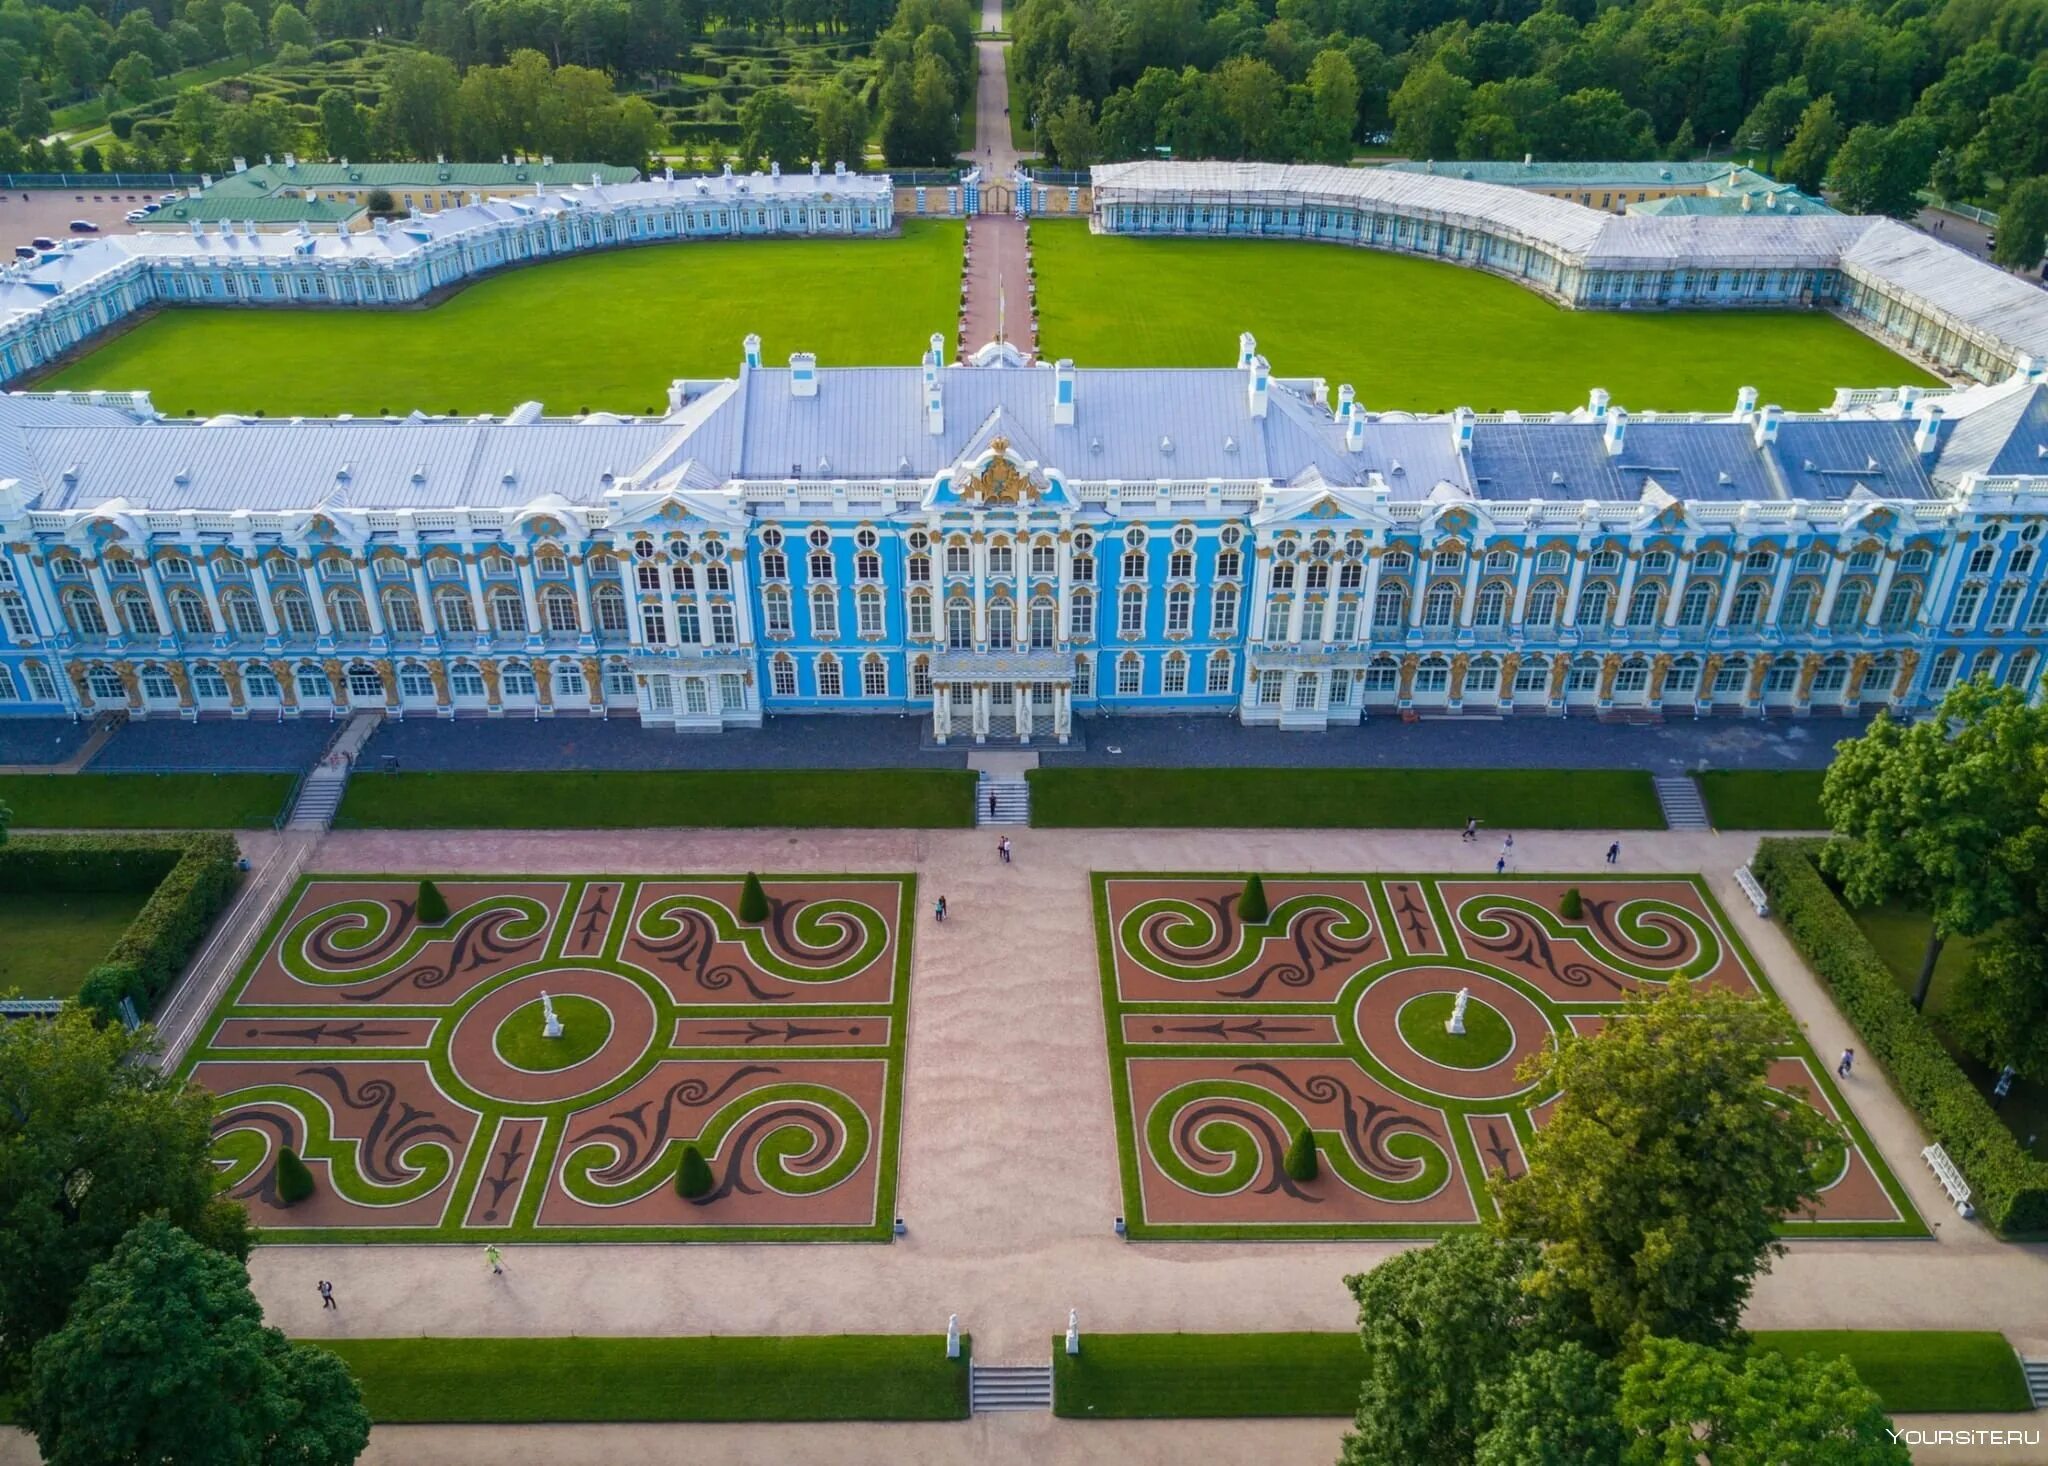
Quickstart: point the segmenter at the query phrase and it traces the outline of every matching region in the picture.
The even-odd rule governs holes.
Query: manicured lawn
[[[691,1338],[428,1338],[320,1340],[344,1360],[363,1387],[364,1402],[376,1423],[949,1420],[967,1417],[969,1340],[959,1360],[946,1360],[942,1334]]]
[[[295,782],[291,774],[82,774],[0,776],[0,802],[10,807],[16,828],[193,829],[259,828],[273,824]]]
[[[421,828],[864,827],[950,827],[972,825],[974,773],[948,770],[698,770],[673,772],[631,771],[358,773],[351,780],[335,823],[337,828]]]
[[[736,375],[745,334],[760,334],[765,362],[781,365],[792,351],[814,351],[826,366],[914,363],[932,331],[950,332],[957,314],[961,227],[957,222],[910,221],[899,238],[713,241],[628,248],[513,269],[475,283],[424,311],[170,308],[41,382],[42,387],[149,389],[159,410],[175,415],[265,411],[271,415],[444,411],[504,413],[524,400],[540,399],[552,415],[587,408],[637,413],[660,409],[670,379]]]
[[[1413,1050],[1433,1062],[1453,1068],[1478,1069],[1491,1066],[1506,1057],[1514,1047],[1513,1031],[1499,1012],[1477,999],[1469,1001],[1464,1018],[1464,1033],[1453,1036],[1445,1027],[1455,1009],[1455,994],[1431,992],[1411,1000],[1400,1008],[1396,1022],[1401,1036]]]
[[[1031,236],[1040,289],[1040,355],[1090,366],[1230,366],[1238,332],[1251,330],[1277,374],[1352,383],[1369,409],[1564,409],[1581,405],[1598,385],[1631,410],[1731,410],[1739,387],[1754,384],[1765,401],[1802,411],[1826,406],[1836,385],[1936,383],[1935,379],[1848,326],[1822,313],[1565,311],[1511,282],[1458,266],[1329,244],[1095,236],[1081,223],[1035,221]]]
[[[1352,1416],[1356,1409],[1364,1366],[1356,1333],[1084,1334],[1080,1356],[1068,1357],[1058,1336],[1053,1342],[1057,1415],[1102,1418],[1187,1418],[1244,1416]],[[1756,1332],[1755,1346],[1793,1354],[1848,1355],[1889,1412],[2019,1411],[2030,1408],[2017,1358],[2004,1337],[1996,1332],[1928,1331]]]
[[[74,996],[91,968],[100,963],[148,898],[148,891],[60,893],[0,892],[0,995],[42,998]]]
[[[1663,823],[1648,774],[1642,772],[1446,769],[1058,768],[1031,771],[1034,826],[1335,828],[1453,828],[1475,815],[1492,831],[1526,828],[1662,829]]]
[[[537,1001],[524,1005],[509,1015],[492,1039],[499,1056],[514,1067],[531,1072],[554,1072],[581,1063],[601,1050],[612,1029],[611,1017],[604,1005],[572,993],[552,999],[563,1033],[553,1038],[546,1037],[544,1007]]]
[[[1824,830],[1830,827],[1818,804],[1825,770],[1749,771],[1712,769],[1697,776],[1712,824],[1723,830]]]
[[[1753,1335],[1757,1346],[1788,1354],[1849,1355],[1862,1381],[1879,1395],[1888,1413],[2025,1411],[2031,1408],[2018,1358],[2003,1335],[1992,1331],[1762,1331]]]

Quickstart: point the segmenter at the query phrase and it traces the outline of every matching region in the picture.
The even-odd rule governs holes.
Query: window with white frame
[[[1621,556],[1619,552],[1611,549],[1605,549],[1593,553],[1589,561],[1589,572],[1596,574],[1610,574],[1619,571],[1621,564]]]
[[[1550,681],[1550,670],[1548,664],[1540,660],[1532,659],[1518,665],[1513,685],[1514,692],[1518,694],[1538,694],[1547,693]]]
[[[1166,632],[1170,636],[1186,636],[1191,628],[1193,596],[1192,590],[1184,586],[1175,586],[1169,590],[1167,600]]]
[[[789,698],[796,696],[796,675],[794,661],[786,654],[778,654],[771,663],[771,684],[773,693],[778,697]]]
[[[1539,552],[1535,565],[1536,572],[1540,574],[1561,574],[1566,570],[1570,557],[1567,551],[1553,549]]]
[[[1284,673],[1277,669],[1262,669],[1257,675],[1255,696],[1257,705],[1275,707],[1280,705],[1284,683]]]
[[[660,646],[669,644],[667,621],[659,604],[647,603],[641,606],[642,639],[647,645]]]
[[[988,547],[988,574],[1009,576],[1014,573],[1014,557],[1012,544],[1006,539],[990,540]]]
[[[1144,627],[1144,589],[1138,586],[1129,586],[1122,591],[1119,598],[1120,611],[1119,620],[1119,631],[1121,635],[1134,636],[1142,634]]]
[[[928,657],[920,656],[913,660],[911,670],[912,696],[917,699],[927,699],[933,697],[933,685],[931,676],[930,661]]]
[[[88,686],[96,701],[122,700],[125,696],[125,689],[119,677],[110,667],[94,667],[88,675]]]
[[[858,633],[861,637],[878,637],[884,634],[884,606],[881,592],[870,585],[861,589],[856,598]]]
[[[1126,653],[1119,659],[1117,673],[1117,693],[1124,696],[1135,695],[1141,691],[1142,681],[1142,663],[1135,653]]]
[[[174,701],[178,696],[176,683],[165,669],[155,666],[146,666],[140,673],[141,689],[146,699],[153,701]]]
[[[1331,631],[1332,640],[1349,641],[1356,639],[1358,632],[1359,601],[1347,598],[1336,604]]]
[[[493,594],[490,601],[493,630],[501,634],[522,634],[526,629],[523,601],[517,593],[509,590],[500,590]]]
[[[1031,573],[1035,576],[1049,576],[1057,573],[1057,547],[1051,540],[1041,539],[1033,543],[1031,550]]]
[[[1449,665],[1442,656],[1431,656],[1423,660],[1416,668],[1413,689],[1416,694],[1435,694],[1445,692],[1448,687]]]
[[[1607,618],[1610,589],[1605,583],[1596,583],[1582,588],[1577,609],[1577,623],[1587,626],[1597,626]]]
[[[968,575],[972,573],[972,557],[970,545],[963,539],[955,538],[946,545],[946,573],[950,575]]]
[[[1010,602],[1005,599],[996,599],[989,604],[987,613],[988,645],[991,650],[1008,651],[1014,647],[1014,613]]]
[[[1389,657],[1381,656],[1374,659],[1365,670],[1362,681],[1363,691],[1369,694],[1392,694],[1398,690],[1399,676],[1399,666]]]
[[[712,644],[729,646],[737,643],[735,607],[729,602],[719,601],[710,606]]]
[[[929,593],[917,590],[908,597],[907,634],[912,640],[929,640],[932,635],[932,602]]]
[[[1984,587],[1981,583],[1969,582],[1963,585],[1957,595],[1949,620],[1953,629],[1967,628],[1976,620],[1983,599]]]
[[[1373,628],[1382,631],[1397,629],[1405,618],[1405,594],[1402,588],[1396,585],[1382,585],[1376,594],[1373,615]]]
[[[306,666],[298,668],[296,676],[297,693],[301,702],[332,699],[332,687],[324,671],[315,667]]]
[[[871,654],[862,661],[862,685],[863,695],[869,697],[886,697],[888,693],[886,663],[880,656]]]
[[[825,697],[838,697],[843,695],[840,664],[836,657],[826,654],[819,658],[816,665],[816,676],[818,695]]]
[[[1662,690],[1662,695],[1667,698],[1693,694],[1697,689],[1700,672],[1699,663],[1682,660],[1673,664],[1668,668]]]
[[[1642,555],[1640,561],[1640,571],[1644,574],[1665,574],[1672,568],[1673,556],[1667,551],[1658,550],[1648,552]]]
[[[1229,652],[1219,650],[1211,653],[1208,659],[1206,677],[1206,691],[1213,695],[1229,694],[1232,686],[1233,659]]]
[[[2024,588],[2020,582],[2008,580],[2001,584],[1992,599],[1988,620],[1989,629],[2001,630],[2010,626],[2017,612],[2020,597]]]
[[[452,668],[449,673],[450,692],[457,698],[480,699],[486,695],[486,687],[480,671],[474,664],[461,663]]]
[[[838,633],[836,597],[829,587],[820,586],[812,589],[810,603],[811,630],[814,637],[821,639],[837,637]]]
[[[1069,639],[1077,641],[1089,641],[1093,639],[1095,620],[1094,597],[1091,591],[1078,590],[1072,591],[1069,612]]]
[[[337,593],[332,600],[333,620],[338,629],[346,635],[359,637],[369,635],[369,623],[365,607],[359,596],[353,592]]]

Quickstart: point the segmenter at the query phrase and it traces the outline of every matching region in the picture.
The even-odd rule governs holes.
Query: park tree
[[[814,156],[824,164],[845,163],[849,169],[858,170],[864,161],[870,123],[864,101],[836,80],[820,88],[812,99],[815,136]]]
[[[1787,144],[1797,130],[1812,100],[1804,77],[1796,77],[1771,87],[1758,99],[1736,132],[1733,141],[1737,148],[1773,153]]]
[[[767,921],[770,913],[770,907],[761,882],[756,873],[748,872],[744,880],[738,907],[739,918],[744,921],[757,924]]]
[[[389,190],[380,187],[371,189],[365,197],[365,209],[370,218],[392,218],[398,216],[399,210],[394,197]]]
[[[419,882],[416,894],[415,917],[421,925],[437,925],[448,920],[450,908],[444,895],[432,879],[424,879]],[[390,212],[392,208],[388,191],[372,189],[368,206],[373,215],[379,213],[379,201],[375,195],[385,191],[384,212]]]
[[[24,78],[19,87],[18,102],[13,125],[14,134],[23,142],[38,140],[50,133],[52,129],[51,113],[38,85],[32,78]]]
[[[1931,716],[1908,727],[1881,712],[1862,735],[1842,742],[1824,780],[1820,803],[1836,835],[1822,851],[1821,864],[1855,907],[1896,904],[1928,912],[1932,923],[1912,1001],[1923,1006],[1944,944],[1952,937],[1977,935],[2019,912],[2048,869],[2048,828],[2042,821],[2044,782],[2043,749],[2048,747],[2048,710],[2029,706],[2021,692],[1974,680],[1954,687]]]
[[[1487,1424],[1476,1440],[1472,1466],[1610,1466],[1621,1459],[1621,1432],[1614,1418],[1619,1379],[1613,1365],[1578,1342],[1567,1341],[1518,1355],[1501,1378],[1482,1382],[1479,1387],[1481,1409]]]
[[[1959,1045],[1995,1071],[2009,1066],[2029,1081],[2048,1082],[2048,917],[2036,910],[2003,923],[1978,939],[1944,1013],[1944,1024]]]
[[[1999,215],[1997,244],[1993,257],[2000,264],[2023,271],[2035,270],[2048,252],[2048,175],[2026,179],[2009,188]]]
[[[135,105],[148,102],[155,97],[157,90],[155,67],[148,56],[140,52],[132,52],[115,63],[109,76],[109,85],[115,96],[124,104]]]
[[[275,1183],[278,1199],[286,1207],[311,1198],[314,1190],[314,1181],[310,1171],[296,1151],[289,1147],[280,1148],[276,1169]]]
[[[1442,65],[1436,62],[1412,70],[1388,103],[1394,126],[1394,146],[1412,157],[1427,159],[1452,157],[1473,87],[1471,82],[1444,69]]]
[[[181,153],[206,167],[215,167],[222,156],[222,139],[226,118],[226,107],[214,93],[204,87],[191,87],[180,92],[173,107],[170,120],[170,130]]]
[[[1042,124],[1041,132],[1049,155],[1060,167],[1072,169],[1086,168],[1101,160],[1101,147],[1096,123],[1088,103],[1078,95],[1072,95]]]
[[[1521,1074],[1537,1093],[1561,1094],[1551,1117],[1529,1143],[1526,1174],[1499,1187],[1500,1230],[1540,1248],[1529,1287],[1588,1320],[1596,1337],[1624,1347],[1649,1334],[1716,1342],[1732,1336],[1755,1280],[1779,1251],[1775,1226],[1818,1198],[1815,1153],[1841,1139],[1838,1125],[1769,1086],[1767,1071],[1794,1035],[1782,1008],[1675,978],[1663,990],[1628,992],[1622,1010],[1595,1035],[1568,1035],[1530,1059]]]
[[[795,168],[809,153],[816,136],[814,124],[787,89],[777,86],[767,86],[754,91],[741,106],[739,151],[744,159],[764,165],[772,160],[785,168]]]
[[[678,1168],[676,1185],[679,1196],[686,1200],[696,1201],[707,1196],[714,1188],[714,1177],[706,1160],[697,1146],[692,1144],[684,1147]]]
[[[1526,1286],[1537,1255],[1530,1245],[1481,1233],[1449,1235],[1431,1247],[1403,1253],[1345,1282],[1358,1303],[1364,1374],[1354,1430],[1345,1437],[1340,1466],[1470,1466],[1479,1439],[1491,1422],[1485,1404],[1485,1386],[1508,1377],[1517,1356],[1542,1350],[1562,1338],[1563,1316]]]
[[[1312,105],[1314,155],[1325,162],[1348,163],[1357,126],[1361,81],[1347,55],[1341,50],[1331,49],[1320,52],[1309,66],[1307,82]]]
[[[289,44],[310,48],[318,43],[318,37],[314,27],[303,12],[286,0],[281,0],[271,15],[269,26],[269,40],[273,50],[280,50]]]
[[[1818,195],[1829,166],[1846,133],[1838,117],[1832,97],[1823,95],[1806,108],[1779,161],[1779,175],[1808,194]]]
[[[1240,922],[1247,924],[1265,922],[1270,917],[1270,907],[1261,876],[1255,873],[1247,878],[1237,905],[1237,912]]]
[[[1828,173],[1840,206],[1851,212],[1909,218],[1919,211],[1918,191],[1926,186],[1938,146],[1932,125],[1924,119],[1910,118],[1888,129],[1865,123],[1850,132],[1838,150]]]
[[[1822,1359],[1811,1354],[1792,1361],[1774,1350],[1727,1350],[1671,1339],[1650,1339],[1622,1375],[1616,1417],[1625,1438],[1624,1453],[1612,1459],[1643,1466],[1683,1466],[1706,1459],[1718,1466],[1774,1466],[1793,1461],[1805,1466],[1908,1466],[1911,1452],[1891,1437],[1891,1421],[1846,1358]]]
[[[0,1393],[20,1383],[31,1346],[60,1326],[82,1281],[139,1218],[159,1214],[232,1259],[246,1256],[249,1244],[245,1213],[238,1204],[216,1195],[210,1153],[214,1097],[156,1068],[146,1034],[98,1024],[85,1008],[69,1004],[48,1021],[0,1023]]]
[[[330,88],[321,94],[318,105],[324,147],[330,158],[362,160],[368,152],[368,116],[356,102],[352,92],[339,88]]]
[[[380,145],[394,156],[427,159],[446,152],[451,144],[458,82],[453,64],[441,57],[409,51],[401,53],[385,72],[381,97],[376,109],[373,131]]]
[[[267,156],[282,157],[285,153],[298,151],[303,133],[295,114],[278,97],[257,97],[245,104],[227,109],[222,132],[222,145],[230,156],[253,160]]]
[[[1286,1155],[1284,1166],[1288,1177],[1297,1182],[1312,1182],[1318,1178],[1320,1169],[1316,1146],[1312,1131],[1306,1127],[1296,1132]]]
[[[346,1466],[366,1447],[370,1422],[353,1380],[335,1357],[264,1326],[242,1262],[204,1246],[160,1216],[139,1222],[87,1276],[65,1325],[37,1346],[21,1412],[48,1466],[105,1466],[109,1463],[221,1463],[225,1466]]]
[[[252,60],[262,52],[264,37],[263,27],[254,10],[236,0],[229,0],[222,8],[223,37],[229,54]]]

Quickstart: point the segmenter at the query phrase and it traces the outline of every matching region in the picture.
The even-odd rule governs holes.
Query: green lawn
[[[1830,827],[1818,804],[1825,770],[1754,771],[1712,770],[1699,774],[1699,782],[1712,824],[1722,830],[1824,830]]]
[[[701,1338],[420,1338],[319,1340],[342,1358],[363,1387],[364,1402],[378,1424],[433,1423],[953,1420],[968,1416],[968,1340],[958,1361],[945,1359],[940,1334]],[[515,1255],[507,1264],[514,1276],[520,1265]]]
[[[1929,929],[1926,913],[1896,907],[1846,908],[1907,993],[1916,986]],[[1938,1038],[1977,1088],[1989,1099],[1996,1074],[1953,1042],[1944,1021],[1956,985],[1969,963],[1973,942],[1964,937],[1946,940],[1937,963],[1925,1010]],[[2020,1144],[2037,1159],[2048,1160],[2048,1085],[2016,1079],[2007,1098],[1997,1106],[1999,1114]]]
[[[1563,310],[1515,284],[1459,266],[1329,244],[1096,236],[1080,224],[1041,220],[1032,231],[1040,304],[1040,355],[1100,367],[1231,365],[1239,331],[1251,330],[1277,374],[1352,383],[1368,409],[1565,409],[1585,403],[1590,387],[1609,388],[1617,404],[1636,410],[1731,410],[1739,387],[1754,384],[1766,401],[1802,411],[1824,407],[1838,385],[1938,384],[1935,379],[1826,313],[1623,312]]]
[[[0,776],[0,803],[10,807],[17,828],[186,829],[258,828],[272,825],[290,793],[295,779],[289,774],[84,774]]]
[[[148,898],[147,890],[61,893],[0,891],[0,995],[40,998],[74,997],[91,968],[100,963]]]
[[[1313,769],[1204,768],[1182,769],[1055,767],[1030,772],[1034,826],[1331,828],[1454,828],[1476,815],[1492,832],[1520,828],[1662,829],[1664,824],[1648,774],[1634,771],[1575,771],[1463,769]]]
[[[952,827],[973,825],[973,772],[947,770],[696,770],[686,771],[452,772],[357,773],[351,780],[335,823],[335,828],[410,828],[875,827]]]
[[[1061,1338],[1054,1337],[1055,1412],[1063,1416],[1103,1418],[1175,1418],[1273,1416],[1349,1417],[1355,1413],[1363,1369],[1358,1335],[1334,1332],[1251,1334],[1084,1334],[1080,1356],[1066,1356]],[[1841,1331],[1833,1332],[1757,1332],[1755,1346],[1795,1354],[1848,1355],[1889,1412],[2021,1411],[2030,1408],[2017,1358],[2004,1336],[1994,1332],[1934,1331]]]
[[[825,366],[914,364],[932,332],[950,333],[957,317],[962,226],[956,221],[904,222],[901,238],[713,241],[621,249],[513,269],[472,284],[444,302],[424,310],[169,308],[37,384],[46,388],[149,389],[159,410],[175,415],[265,411],[271,415],[443,411],[504,413],[524,400],[539,399],[556,415],[587,408],[636,413],[659,409],[673,377],[729,377],[738,371],[743,336],[759,333],[766,363],[781,365],[792,351],[813,351]]]

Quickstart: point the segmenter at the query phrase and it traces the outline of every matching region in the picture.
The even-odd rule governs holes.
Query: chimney
[[[1055,362],[1054,370],[1055,396],[1053,410],[1053,422],[1055,426],[1072,426],[1076,419],[1076,408],[1075,395],[1076,383],[1074,367],[1071,359],[1063,358]]]
[[[1607,414],[1604,438],[1605,452],[1611,457],[1618,456],[1623,449],[1628,418],[1626,408],[1615,407]]]
[[[1749,422],[1756,411],[1759,390],[1752,386],[1744,386],[1739,389],[1734,414],[1736,422]]]
[[[1603,420],[1606,416],[1611,398],[1609,392],[1603,388],[1596,387],[1590,391],[1588,403],[1588,411],[1593,420],[1598,421]]]
[[[1467,406],[1461,406],[1452,412],[1450,420],[1452,427],[1454,451],[1461,454],[1469,453],[1473,444],[1473,436],[1476,418],[1473,410]]]
[[[1363,451],[1365,440],[1366,412],[1361,408],[1354,405],[1345,422],[1345,446],[1348,453],[1359,453]]]
[[[821,160],[813,159],[811,166],[811,175],[814,180],[820,178],[822,169]]]
[[[770,160],[770,178],[778,181],[781,175],[779,161]]]
[[[232,159],[234,173],[240,174],[247,171],[248,165],[245,157],[237,156]],[[266,165],[270,160],[266,156]]]
[[[816,356],[811,352],[792,353],[789,358],[790,376],[789,382],[791,395],[795,397],[816,397],[818,390]]]
[[[843,160],[835,161],[835,178],[843,179],[846,174],[846,166]]]
[[[1254,356],[1247,379],[1248,409],[1253,418],[1262,418],[1267,415],[1270,376],[1268,362],[1261,356]]]
[[[926,358],[935,370],[945,366],[945,339],[943,334],[935,332],[929,337]]]
[[[686,402],[686,383],[684,379],[673,379],[667,390],[668,409],[671,414],[681,411]]]
[[[743,340],[743,369],[758,368],[761,364],[761,340],[758,334],[750,333]]]
[[[1774,403],[1763,407],[1753,424],[1753,440],[1756,447],[1763,448],[1775,444],[1781,423],[1783,409]]]
[[[939,368],[928,360],[922,368],[927,433],[934,436],[942,434],[944,430],[943,396]]]
[[[1904,415],[1918,417],[1914,409],[1923,394],[1923,388],[1913,385],[1903,385],[1898,390],[1896,399]]]
[[[2015,367],[2017,372],[2032,382],[2039,382],[2048,376],[2048,359],[2031,355],[2022,355],[2016,359]]]
[[[1239,369],[1249,369],[1257,355],[1255,336],[1249,332],[1240,332],[1237,365]]]
[[[602,172],[595,170],[591,174],[590,181],[592,186],[597,187],[602,186],[603,180]]]
[[[1340,385],[1338,395],[1337,418],[1339,422],[1348,423],[1355,410],[1355,389],[1350,383]]]
[[[1933,454],[1938,448],[1940,423],[1943,417],[1943,408],[1937,403],[1926,402],[1919,404],[1916,414],[1918,424],[1914,436],[1915,451],[1923,457]]]
[[[1533,154],[1526,151],[1521,165],[1526,169],[1533,167]]]
[[[290,150],[284,153],[285,163],[286,169],[296,169],[297,165],[297,161],[295,153]]]
[[[1752,200],[1753,196],[1748,192],[1744,192],[1740,197],[1740,208],[1743,213],[1752,212]]]

